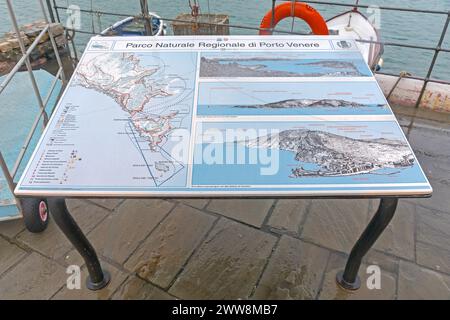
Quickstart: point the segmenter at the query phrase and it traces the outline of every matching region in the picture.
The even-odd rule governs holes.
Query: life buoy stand
[[[303,19],[310,27],[315,35],[328,35],[329,31],[326,22],[317,10],[305,3],[299,2],[291,3],[293,2],[287,2],[277,5],[274,9],[274,15],[271,10],[266,14],[262,20],[260,25],[260,29],[266,29],[264,30],[260,30],[260,35],[268,35],[272,34],[271,28],[273,28],[282,20],[286,18],[294,16],[298,18]],[[272,18],[274,20],[272,23]]]

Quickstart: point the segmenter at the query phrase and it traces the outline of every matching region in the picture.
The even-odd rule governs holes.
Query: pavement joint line
[[[62,284],[60,288],[55,291],[57,292],[55,292],[50,296],[48,300],[53,300],[54,297],[60,292],[61,292],[66,285],[67,284]]]
[[[450,276],[450,272],[448,272],[440,270],[432,269],[428,266],[416,261],[412,261],[404,260],[410,262],[411,262],[422,268],[423,268],[439,273],[443,275]],[[435,247],[442,250],[448,251],[450,252],[447,248],[444,248],[444,249],[428,243],[421,241],[417,241],[416,244],[419,243],[430,246]]]
[[[397,300],[398,300],[398,292],[399,286],[400,270],[400,260],[399,260],[396,267],[396,273],[395,286],[396,286],[394,295],[394,299]]]
[[[116,289],[112,291],[108,298],[105,300],[112,300],[112,298],[117,291],[122,288],[123,284],[124,285],[126,280],[133,275],[127,274],[124,278],[124,280],[117,285]],[[112,281],[112,279],[111,279],[109,284],[110,285]]]
[[[421,209],[424,209],[429,211],[436,212],[441,214],[450,215],[450,213],[448,212],[442,211],[434,208],[428,207],[425,205],[421,204],[418,202],[415,201],[420,200],[420,198],[416,199],[412,198],[406,198],[402,200],[406,201],[408,204],[412,204]],[[426,199],[425,197],[424,199]]]
[[[206,198],[188,198],[186,199],[174,198],[167,201],[172,201],[177,203],[178,204],[182,204],[198,210],[202,211],[208,206],[212,199],[213,198],[208,198],[204,197]],[[184,203],[183,200],[206,200],[206,204],[201,207],[196,207],[191,205],[187,203]]]
[[[325,280],[328,268],[329,267],[332,254],[332,252],[331,250],[327,250],[327,258],[325,266],[320,279],[318,289],[315,297],[314,297],[316,301],[318,299],[323,289],[323,285]]]
[[[272,234],[276,236],[277,234],[270,231],[269,228],[264,228],[264,225],[261,225],[261,227],[255,226],[247,223],[243,221],[237,219],[233,217],[231,217],[218,213],[211,211],[206,208],[202,210],[203,212],[213,216],[221,218],[225,218],[244,225],[252,228],[257,230]]]
[[[157,288],[162,290],[166,292],[168,292],[168,288],[165,288],[156,283],[152,282],[152,281],[141,277],[139,274],[135,272],[135,273],[131,274],[133,275],[139,279],[153,286],[157,287]]]
[[[25,230],[20,231],[17,235],[12,238],[7,237],[0,234],[0,238],[4,239],[5,240],[11,244],[15,245],[26,252],[37,251],[25,243],[16,238],[16,236],[24,232],[30,232],[25,229]]]
[[[132,273],[133,274],[128,274],[124,281],[118,286],[117,287],[110,296],[109,300],[111,300],[114,295],[120,290],[122,289],[122,288],[130,278],[135,277],[140,280],[144,281],[144,282],[161,290],[167,294],[168,295],[178,300],[180,300],[180,298],[168,292],[169,291],[151,282],[146,279],[140,277],[136,274]]]
[[[397,256],[388,252],[385,252],[378,249],[371,249],[368,254],[371,252],[376,252],[380,254],[386,255],[388,257],[395,259],[397,259],[396,264],[399,265],[401,260],[402,261],[414,264],[421,267],[421,268],[447,276],[450,276],[450,273],[448,272],[433,269],[425,265],[418,263],[413,260],[409,260],[405,258]],[[421,241],[417,241],[424,244],[428,244],[426,243]],[[363,260],[363,262],[368,260]]]
[[[99,254],[98,253],[98,257],[100,261],[100,263],[105,262],[110,265],[114,267],[120,271],[126,274],[133,274],[133,271],[127,270],[123,265],[116,261],[106,256]],[[86,264],[83,264],[83,268],[85,265]]]
[[[170,202],[172,205],[172,206],[169,210],[163,217],[147,234],[144,238],[139,241],[137,245],[132,251],[126,258],[123,263],[123,265],[125,265],[131,257],[141,246],[150,236],[168,217],[175,209],[178,205],[178,204]],[[162,200],[167,202],[169,201],[166,200]]]
[[[302,234],[304,226],[309,215],[313,204],[313,201],[309,199],[307,205],[305,209],[305,213],[300,222],[297,229],[297,233],[298,235]]]
[[[107,207],[102,205],[95,202],[91,199],[78,199],[85,201],[85,202],[96,206],[107,210],[111,212],[113,211],[121,205],[125,200],[126,199],[120,199],[120,201],[115,207],[111,209]],[[98,198],[101,199],[108,199],[110,198]],[[116,198],[112,198],[110,199],[115,199]]]
[[[203,208],[201,209],[204,210],[205,209],[211,204],[212,200],[210,197],[207,202]]]
[[[202,239],[198,242],[198,244],[187,258],[168,285],[167,288],[167,293],[172,288],[173,284],[177,281],[179,277],[185,269],[188,264],[191,260],[192,257],[197,253],[199,249],[205,242],[208,238],[212,231],[216,226],[221,219],[225,219],[224,217],[220,218],[216,217],[216,218],[211,225],[210,229],[206,232]]]
[[[56,264],[65,269],[66,269],[66,266],[62,264],[57,260],[53,258],[51,258],[40,252],[35,250],[30,250],[33,252],[30,252],[21,259],[16,263],[14,264],[14,268],[21,262],[32,255],[34,253],[46,259],[51,261],[52,263]],[[0,280],[1,279],[9,272],[13,270],[13,267],[11,267],[0,276]]]
[[[413,222],[414,228],[413,232],[414,246],[414,263],[418,264],[417,263],[417,250],[418,236],[417,238],[418,231],[417,220],[418,222],[417,215],[417,208],[415,207],[412,209],[414,210],[413,215]]]
[[[113,291],[108,299],[108,300],[112,300],[112,298],[118,291],[122,289],[123,285],[132,277],[133,277],[132,273],[131,275],[127,275],[124,280],[120,285],[119,284],[115,290],[113,290]]]
[[[276,239],[276,241],[273,246],[270,253],[265,262],[260,274],[259,275],[252,289],[252,290],[247,298],[248,299],[249,299],[254,296],[255,293],[260,284],[260,282],[267,268],[267,267],[271,260],[274,254],[274,253],[279,246],[279,243],[281,239],[281,237],[280,237]]]
[[[25,255],[13,264],[0,274],[0,280],[8,273],[11,271],[19,264],[25,259],[33,253],[30,252],[25,252]]]
[[[268,223],[275,209],[275,208],[279,201],[279,199],[274,199],[272,200],[272,204],[271,206],[266,213],[265,218],[264,218],[262,223],[261,228],[265,226],[269,226]]]
[[[126,283],[127,281],[133,277],[137,277],[138,279],[142,279],[133,274],[127,274],[124,280],[117,286],[115,290],[114,289],[110,295],[107,300],[112,300],[112,299],[116,293],[118,293]],[[147,280],[146,282],[148,283]],[[166,293],[168,294],[167,291]]]

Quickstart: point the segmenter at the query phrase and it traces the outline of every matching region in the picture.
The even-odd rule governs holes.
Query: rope
[[[92,32],[95,33],[97,32],[95,32],[94,17],[93,2],[93,0],[90,1],[91,11],[91,24]]]
[[[291,26],[291,32],[293,32],[295,23],[295,8],[297,0],[291,0],[291,15],[292,19]]]
[[[192,0],[189,0],[189,6],[191,9],[191,16],[197,21],[194,23],[192,23],[192,32],[195,33],[196,33],[199,28],[199,25],[197,19],[200,13],[200,7],[197,1],[198,0],[193,0],[193,2],[190,1]]]
[[[193,0],[193,2],[190,1],[192,0],[189,0],[189,6],[191,10],[191,14],[193,17],[197,17],[198,16],[200,11],[200,7],[197,1],[198,0]]]
[[[410,77],[411,75],[411,74],[405,71],[401,71],[399,74],[399,76],[393,87],[391,89],[389,93],[386,97],[386,98],[389,102],[389,100],[392,94],[397,87],[401,80],[406,77]]]
[[[97,22],[100,29],[100,33],[103,30],[101,20],[102,13],[98,11],[95,12],[95,13],[97,17]]]
[[[213,34],[213,27],[211,23],[211,15],[210,4],[210,0],[207,0],[207,4],[208,16],[208,20],[209,24],[210,34]]]

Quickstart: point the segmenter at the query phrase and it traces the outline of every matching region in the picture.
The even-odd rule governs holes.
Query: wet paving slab
[[[319,245],[338,251],[345,252],[349,252],[368,222],[370,200],[313,200],[301,234],[301,238]]]
[[[274,236],[227,219],[222,218],[214,227],[198,250],[190,260],[169,291],[173,295],[185,299],[248,299],[259,278],[277,240]]]
[[[175,205],[171,203],[163,200],[126,200],[114,211],[98,226],[88,235],[100,254],[118,262],[122,265],[131,254],[150,233],[163,219]]]
[[[125,263],[125,268],[129,270],[134,271],[142,278],[161,287],[166,288],[170,285],[189,258],[208,233],[217,218],[206,214],[196,209],[183,205],[176,207],[169,215],[139,247]]]
[[[89,291],[85,285],[87,271],[82,259],[51,220],[47,231],[41,234],[27,233],[21,220],[0,223],[0,299],[289,299],[450,299],[450,123],[410,117],[407,112],[399,113],[399,120],[435,190],[431,199],[405,199],[400,201],[398,209],[391,223],[363,260],[359,273],[362,285],[359,291],[346,291],[336,285],[335,277],[337,272],[343,269],[350,250],[377,208],[378,200],[323,200],[267,199],[211,200],[207,199],[159,200],[92,199],[68,201],[69,209],[96,249],[103,265],[112,274],[112,281],[106,288],[96,292]],[[81,289],[68,290],[67,266],[79,265],[81,274]],[[381,273],[380,289],[374,287],[370,269],[378,266]]]
[[[398,283],[398,299],[404,300],[409,299],[418,300],[416,299],[445,300],[450,300],[450,277],[430,270],[409,262],[401,261],[400,264]]]
[[[418,207],[412,204],[400,201],[395,214],[391,222],[377,241],[374,246],[375,249],[394,255],[407,260],[415,260],[415,218]]]
[[[32,253],[11,269],[0,278],[0,299],[50,299],[66,281],[66,277],[65,268],[56,262],[37,253]]]
[[[113,295],[112,299],[115,300],[175,300],[176,298],[168,294],[168,293],[157,287],[135,276],[130,276],[117,292]]]
[[[268,223],[271,230],[275,232],[279,231],[283,233],[288,233],[296,235],[300,233],[300,227],[305,218],[309,208],[311,204],[311,200],[303,200],[281,199],[277,201]]]
[[[252,298],[261,300],[266,299],[292,299],[296,300],[303,299],[313,299],[317,296],[330,253],[330,251],[288,236],[282,236],[267,266]]]
[[[396,281],[397,275],[386,270],[381,269],[380,275],[381,275],[380,285],[377,288],[377,283],[373,283],[370,278],[371,273],[364,272],[369,267],[365,262],[361,266],[359,274],[361,285],[360,289],[355,291],[343,290],[337,284],[335,279],[338,272],[342,270],[346,260],[346,257],[337,253],[334,253],[330,256],[318,299],[333,300],[391,300],[396,298]]]

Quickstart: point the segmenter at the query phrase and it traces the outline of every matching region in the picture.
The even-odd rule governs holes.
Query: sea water
[[[382,10],[380,18],[382,36],[384,41],[435,47],[438,41],[446,19],[446,15],[433,15],[417,13]],[[268,0],[199,0],[202,13],[224,13],[230,15],[230,24],[243,25],[258,27],[261,20],[265,13],[270,10],[272,1]],[[385,46],[383,71],[397,73],[401,71],[407,71],[417,76],[425,76],[434,53],[431,51],[390,46]],[[119,0],[115,1],[101,0],[56,0],[57,4],[61,6],[77,5],[83,9],[91,9],[134,15],[140,11],[139,0]],[[384,0],[361,0],[359,4],[448,11],[450,7],[450,0],[435,0],[421,1],[399,0],[394,1]],[[190,12],[187,0],[149,0],[149,10],[157,13],[163,17],[173,19],[180,13]],[[20,25],[24,24],[41,18],[38,1],[20,0],[14,0],[14,4]],[[103,16],[99,19],[87,13],[81,13],[81,26],[83,30],[93,30],[99,32],[121,18]],[[450,80],[450,53],[440,53],[432,77],[441,79]],[[327,19],[345,11],[346,7],[312,4]],[[0,0],[0,34],[11,30],[5,0]],[[77,46],[81,52],[91,35],[78,33],[75,38]],[[231,34],[256,34],[257,30],[250,30],[231,28]],[[295,20],[294,31],[304,32],[308,30],[305,23]],[[291,30],[291,20],[287,19],[278,26],[282,29]],[[443,46],[450,49],[450,32],[448,32]],[[61,21],[65,23],[67,16],[64,10],[59,10]],[[343,2],[353,4],[355,0],[339,0]],[[369,16],[367,9],[361,8],[362,12]],[[173,32],[168,22],[168,33]]]
[[[6,89],[0,96],[0,149],[11,171],[35,119],[39,112],[39,105],[36,97],[31,89],[31,83],[27,72],[19,72],[14,77]],[[44,99],[49,93],[54,77],[44,70],[33,71],[37,84],[41,92],[41,95]],[[36,145],[42,131],[43,125],[41,116],[41,120],[37,127],[17,174],[15,181],[19,179]],[[13,196],[8,187],[4,175],[0,169],[0,205],[12,199]],[[46,111],[50,114],[62,85],[58,82],[49,100]],[[0,83],[6,78],[4,76],[0,78]]]

